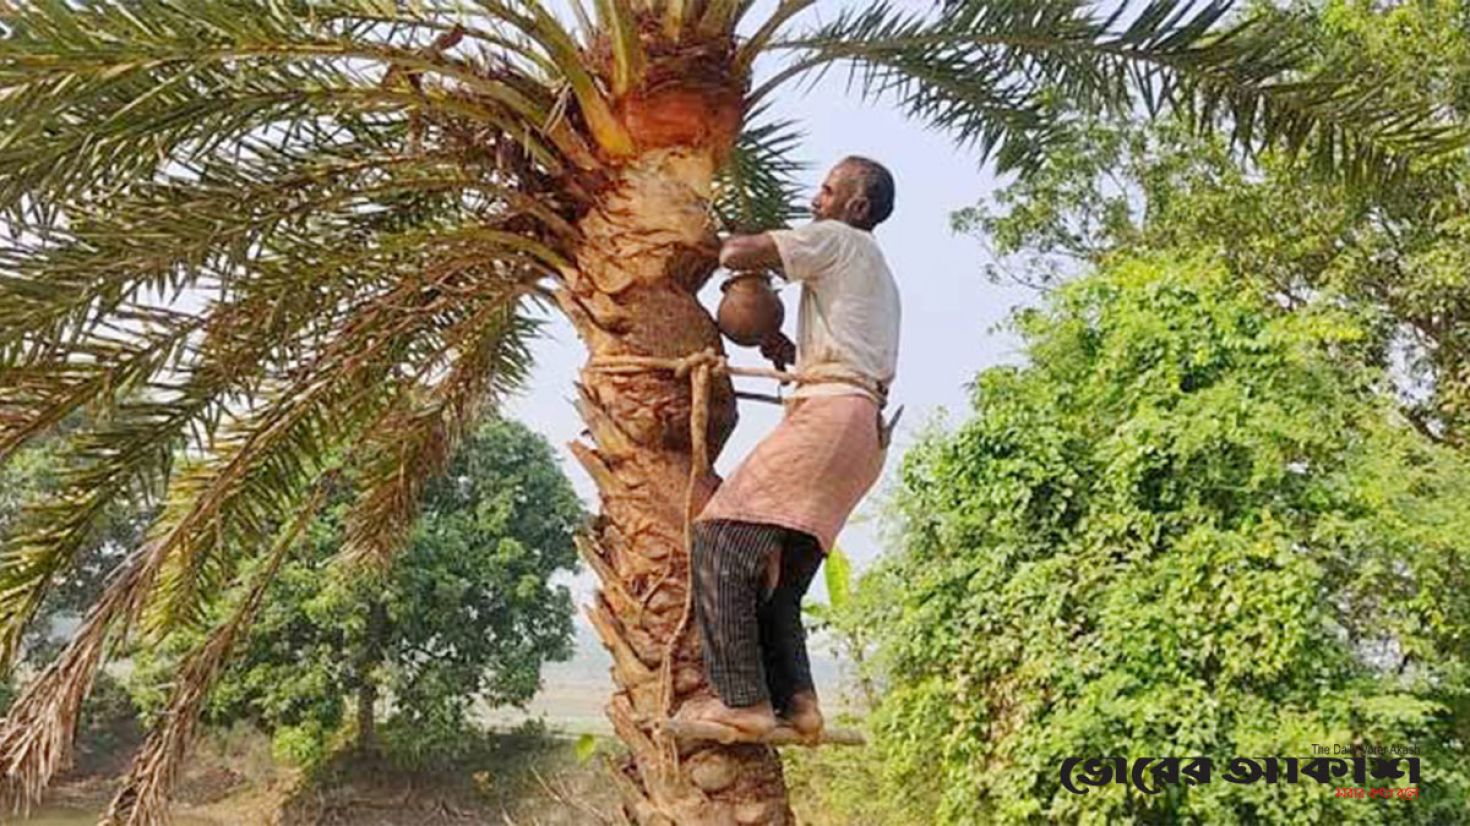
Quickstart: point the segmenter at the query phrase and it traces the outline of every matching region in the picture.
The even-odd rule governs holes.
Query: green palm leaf
[[[397,287],[345,313],[341,327],[326,335],[321,348],[293,371],[299,379],[270,381],[280,389],[259,393],[258,413],[239,419],[228,436],[216,438],[212,455],[195,470],[181,474],[175,485],[185,492],[179,509],[165,507],[159,526],[189,526],[205,518],[210,527],[183,537],[160,574],[152,626],[159,632],[199,618],[203,600],[231,578],[239,556],[232,549],[258,547],[261,531],[294,505],[284,494],[304,487],[336,452],[358,442],[423,377],[458,368],[487,383],[493,374],[479,372],[483,357],[476,348],[496,318],[507,316],[538,272],[512,251],[497,258],[495,248],[472,241],[484,230],[474,229],[452,258],[441,248],[449,234],[416,242],[418,267],[406,265],[409,274],[425,268],[427,277],[405,276]],[[523,324],[497,338],[511,339],[509,346],[518,349]]]
[[[463,436],[485,410],[524,381],[530,357],[524,342],[539,325],[516,312],[514,305],[491,305],[469,330],[462,355],[440,380],[406,394],[400,403],[367,429],[366,445],[358,451],[354,479],[360,491],[346,521],[342,557],[349,562],[371,561],[381,566],[408,540],[424,486],[445,467]]]
[[[101,822],[113,826],[166,822],[170,787],[181,766],[211,685],[226,665],[236,641],[249,628],[273,579],[323,501],[335,477],[326,475],[314,486],[315,490],[297,514],[279,534],[272,547],[248,579],[248,584],[227,618],[213,627],[203,643],[185,660],[160,725],[153,728]]]
[[[529,78],[506,61],[493,71],[435,51],[411,25],[382,27],[383,7],[370,3],[149,2],[135,7],[105,2],[76,7],[58,3],[28,7],[10,36],[0,41],[0,171],[0,215],[19,218],[29,205],[32,224],[50,225],[60,206],[146,180],[169,164],[192,166],[211,156],[235,157],[251,143],[281,149],[324,141],[348,127],[360,130],[394,112],[469,117],[517,136],[541,162],[555,165],[557,158],[546,142],[520,128],[527,119],[544,120],[554,100],[545,84]],[[430,73],[447,84],[406,89],[385,81],[389,71]]]
[[[789,155],[804,135],[792,129],[792,120],[780,120],[748,127],[738,138],[730,157],[715,182],[712,208],[724,229],[731,232],[755,232],[784,225],[807,211],[799,202],[801,188],[796,176],[810,164],[792,159]],[[754,109],[748,118],[754,122],[766,107]]]
[[[169,468],[169,455],[196,436],[195,445],[212,443],[227,398],[268,394],[271,386],[290,386],[287,378],[308,369],[322,347],[373,339],[385,331],[362,324],[375,309],[439,287],[419,278],[426,266],[452,266],[458,280],[449,285],[465,291],[451,312],[422,313],[397,322],[413,333],[432,332],[448,321],[488,302],[495,306],[507,299],[506,284],[518,289],[564,263],[555,252],[533,239],[481,224],[451,227],[418,202],[380,211],[368,218],[354,212],[308,227],[293,238],[288,232],[269,236],[260,257],[249,263],[252,277],[236,277],[207,317],[209,329],[187,349],[188,363],[136,358],[147,362],[154,374],[169,366],[168,378],[145,377],[139,401],[123,405],[94,433],[87,430],[73,436],[74,470],[67,479],[61,496],[27,507],[19,531],[0,555],[0,640],[17,641],[52,577],[68,564],[107,502],[138,484],[151,490],[160,486]],[[11,442],[88,399],[87,390],[112,380],[114,363],[93,360],[77,371],[8,370],[2,378],[14,392],[7,396],[33,400],[36,413],[6,430]],[[21,384],[17,377],[39,372],[42,376]],[[472,277],[472,287],[455,286]]]
[[[166,504],[146,545],[134,552],[100,604],[53,668],[26,692],[66,699],[91,680],[103,642],[117,624],[148,608],[151,629],[160,631],[200,619],[202,598],[217,592],[300,503],[311,481],[327,471],[334,458],[364,437],[364,429],[398,405],[407,386],[458,361],[457,345],[483,330],[487,310],[501,313],[525,287],[526,269],[511,269],[521,280],[496,271],[501,263],[478,249],[472,263],[443,262],[356,307],[320,348],[289,373],[267,377],[252,394],[251,410],[228,413],[229,424],[211,439],[207,453],[173,475]],[[7,634],[16,638],[58,567],[66,535],[53,532],[25,536],[0,567]],[[8,774],[21,778],[23,793],[42,787],[58,760],[37,753],[35,742],[15,733],[26,727],[47,724],[67,709],[30,698],[0,731],[0,754],[4,754]]]
[[[368,481],[356,539],[381,559],[402,539],[413,512],[400,506],[468,419],[523,379],[529,358],[523,342],[535,329],[516,313],[517,304],[569,264],[572,213],[556,175],[589,152],[567,127],[550,123],[563,81],[547,26],[503,9],[484,9],[469,23],[435,12],[407,21],[390,5],[362,2],[37,3],[5,19],[9,32],[0,41],[0,217],[10,234],[0,256],[0,458],[83,405],[104,404],[108,414],[67,438],[68,474],[57,497],[28,504],[0,554],[0,652],[8,659],[50,586],[66,569],[110,500],[142,490],[165,503],[146,544],[132,553],[63,655],[36,680],[0,729],[0,759],[12,794],[33,800],[69,750],[73,714],[110,639],[143,615],[154,633],[202,619],[202,609],[264,546],[319,476],[341,461],[361,466]],[[366,434],[381,426],[400,426],[404,449],[390,455]],[[448,54],[463,39],[497,49],[494,61]]]
[[[751,95],[758,100],[788,80],[844,62],[865,97],[891,95],[915,118],[950,130],[961,145],[975,145],[984,156],[994,156],[1002,170],[1033,168],[1062,134],[1058,113],[1126,112],[1140,102],[1150,112],[1177,110],[1202,128],[1216,129],[1221,122],[1248,151],[1268,146],[1309,153],[1322,168],[1364,183],[1399,176],[1412,160],[1464,147],[1466,133],[1413,102],[1382,98],[1376,86],[1332,65],[1304,73],[1310,43],[1290,14],[1268,11],[1231,19],[1231,3],[1158,0],[1145,4],[1121,4],[1110,14],[1079,0],[946,0],[938,14],[899,10],[887,2],[841,13],[832,22],[792,38],[771,42],[770,49],[793,52],[795,60]]]

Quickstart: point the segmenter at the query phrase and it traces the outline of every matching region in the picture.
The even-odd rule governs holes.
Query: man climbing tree
[[[892,213],[895,186],[890,171],[871,159],[850,155],[830,171],[812,205],[813,222],[797,229],[728,237],[722,244],[720,263],[734,269],[774,268],[802,286],[795,351],[798,383],[782,421],[714,495],[695,524],[692,553],[694,604],[702,635],[707,676],[717,696],[686,703],[677,719],[721,726],[733,739],[758,739],[776,728],[778,712],[802,735],[815,740],[823,723],[811,675],[800,617],[800,601],[843,523],[882,471],[888,438],[881,411],[896,370],[900,309],[898,289],[871,230]],[[776,328],[767,334],[761,349],[779,368],[791,360],[792,343]]]

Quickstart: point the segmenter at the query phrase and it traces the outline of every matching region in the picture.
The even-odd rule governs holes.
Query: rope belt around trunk
[[[799,385],[832,382],[851,384],[872,393],[879,399],[880,408],[886,406],[887,390],[882,384],[857,375],[822,369],[795,372],[768,368],[731,366],[728,359],[710,347],[682,357],[656,357],[632,355],[597,356],[589,360],[586,369],[609,374],[632,374],[656,371],[671,371],[676,378],[690,377],[691,383],[691,444],[693,459],[686,501],[686,527],[692,520],[692,494],[699,475],[710,469],[706,440],[708,413],[708,381],[711,376],[720,374],[774,379],[783,385],[794,383]],[[779,398],[761,396],[744,396],[779,403]]]
[[[770,368],[731,366],[726,357],[710,347],[681,357],[659,357],[632,355],[594,356],[586,365],[587,370],[614,375],[625,375],[668,370],[677,378],[689,377],[691,386],[690,430],[691,446],[691,465],[686,489],[683,526],[686,555],[692,554],[692,528],[695,492],[700,479],[711,470],[707,440],[709,409],[709,383],[712,376],[720,374],[774,379],[783,385],[793,383],[800,385],[831,382],[853,384],[877,396],[881,408],[887,405],[887,387],[867,379],[830,370],[788,371]],[[666,723],[672,711],[673,697],[672,661],[675,651],[686,631],[692,611],[693,587],[686,587],[686,596],[679,624],[664,649],[660,671],[660,695]],[[750,398],[781,403],[776,397],[745,396]],[[884,430],[891,431],[898,418],[896,414]],[[677,748],[673,748],[673,765],[678,766]]]

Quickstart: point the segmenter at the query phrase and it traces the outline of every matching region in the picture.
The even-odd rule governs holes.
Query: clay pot
[[[758,345],[769,336],[779,331],[784,319],[784,306],[771,284],[769,276],[763,273],[750,272],[737,274],[722,284],[723,297],[717,311],[717,323],[722,333],[738,345],[750,347]]]

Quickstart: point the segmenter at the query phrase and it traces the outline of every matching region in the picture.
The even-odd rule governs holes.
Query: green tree
[[[769,229],[794,216],[790,123],[757,122],[766,99],[795,81],[845,63],[862,95],[883,97],[1009,168],[1030,166],[1052,144],[1054,103],[1082,111],[1121,110],[1140,100],[1194,114],[1207,126],[1226,116],[1251,150],[1269,144],[1304,150],[1358,181],[1398,177],[1412,158],[1456,145],[1409,105],[1337,71],[1302,72],[1290,15],[1229,16],[1227,5],[1167,0],[1114,12],[1067,0],[947,0],[919,10],[874,1],[818,19],[813,0],[782,0],[766,18],[740,28],[752,0],[602,0],[571,3],[574,27],[537,0],[395,3],[360,0],[88,0],[70,3],[19,1],[0,14],[0,211],[13,239],[0,253],[1,456],[88,401],[110,410],[104,423],[71,441],[77,464],[49,518],[10,543],[0,558],[0,654],[11,653],[57,571],[65,569],[104,503],[138,479],[169,492],[158,520],[118,573],[63,656],[21,695],[0,730],[2,790],[34,800],[68,752],[76,709],[108,647],[140,615],[153,635],[203,620],[201,605],[254,569],[241,610],[210,628],[108,819],[119,824],[158,820],[208,686],[261,600],[320,477],[339,461],[355,469],[360,498],[346,518],[346,552],[384,562],[408,537],[417,489],[447,461],[455,435],[525,373],[526,304],[551,301],[570,318],[590,351],[577,396],[592,442],[574,449],[599,488],[604,509],[584,547],[605,583],[593,612],[617,663],[612,716],[631,753],[620,786],[632,821],[790,821],[775,750],[708,744],[699,760],[681,760],[653,727],[684,700],[707,689],[687,617],[686,508],[674,503],[694,475],[695,505],[718,481],[692,456],[696,442],[718,453],[735,421],[735,398],[727,375],[712,382],[707,440],[690,438],[691,382],[675,370],[628,376],[600,369],[607,356],[679,357],[721,347],[716,327],[696,293],[717,266],[718,228]]]
[[[319,756],[355,702],[358,745],[375,749],[378,698],[390,699],[394,725],[412,748],[449,756],[466,731],[473,702],[499,705],[526,703],[538,689],[541,663],[570,656],[572,604],[567,588],[550,584],[551,576],[574,565],[573,535],[584,519],[582,507],[546,441],[517,422],[492,418],[466,439],[443,477],[429,484],[421,497],[422,516],[406,549],[381,576],[346,576],[337,564],[352,492],[344,489],[306,531],[302,548],[282,565],[234,662],[220,677],[204,719],[219,725],[244,719],[278,735],[278,742]],[[162,656],[146,655],[136,682],[151,708],[162,704],[177,658],[198,647],[200,633],[171,637]],[[214,612],[224,615],[232,606],[219,605]]]
[[[59,575],[37,612],[36,621],[22,644],[21,663],[26,671],[41,668],[58,652],[58,621],[67,621],[83,610],[100,594],[106,575],[127,550],[136,544],[150,516],[137,497],[125,495],[110,503],[78,551],[74,566]],[[85,417],[76,414],[59,424],[48,437],[34,440],[0,468],[0,541],[24,527],[20,519],[26,503],[46,500],[55,494],[67,471],[63,437],[85,425]],[[78,762],[85,767],[94,757],[104,759],[137,738],[137,711],[122,683],[104,671],[81,707],[78,731]],[[0,714],[4,713],[15,696],[19,674],[0,675]]]
[[[1206,258],[1115,261],[1112,266],[1058,289],[1043,308],[1017,316],[1030,364],[986,370],[974,383],[972,416],[952,433],[935,432],[906,456],[902,472],[903,549],[884,563],[888,597],[872,615],[890,687],[875,721],[888,778],[901,799],[938,807],[940,822],[1465,823],[1469,599],[1463,563],[1470,543],[1470,462],[1411,429],[1380,396],[1381,375],[1361,367],[1356,350],[1369,339],[1357,317],[1325,305],[1292,313]],[[1154,798],[1111,785],[1078,797],[1060,787],[1060,766],[1070,756],[1307,756],[1313,743],[1417,744],[1424,768],[1424,796],[1410,806],[1345,806],[1316,781],[1289,784],[1171,786]]]
[[[1431,175],[1409,175],[1390,186],[1367,190],[1324,179],[1310,163],[1268,152],[1248,171],[1224,140],[1200,135],[1181,123],[1080,119],[1063,132],[1039,170],[999,192],[996,207],[980,204],[953,214],[954,228],[983,237],[999,257],[988,273],[1045,287],[1112,255],[1149,250],[1209,250],[1239,278],[1263,284],[1293,305],[1322,299],[1351,301],[1369,318],[1376,347],[1364,350],[1377,364],[1394,366],[1405,413],[1428,436],[1462,447],[1470,445],[1470,225],[1470,154],[1461,152]],[[1384,96],[1421,100],[1463,119],[1470,110],[1470,14],[1460,0],[1432,0],[1384,5],[1362,0],[1330,0],[1303,11],[1302,23],[1315,61],[1348,66],[1379,86]]]
[[[81,613],[97,598],[107,575],[127,551],[138,543],[151,516],[141,491],[131,491],[118,497],[92,522],[90,534],[83,539],[72,565],[57,574],[37,615],[38,621],[31,630],[43,634],[49,630],[50,622],[58,613]],[[73,415],[55,427],[47,437],[33,441],[0,466],[0,541],[29,528],[39,519],[45,519],[44,504],[57,495],[70,469],[65,444],[68,436],[91,425],[83,415]],[[27,647],[27,656],[34,664],[37,656],[45,653],[32,645]]]

